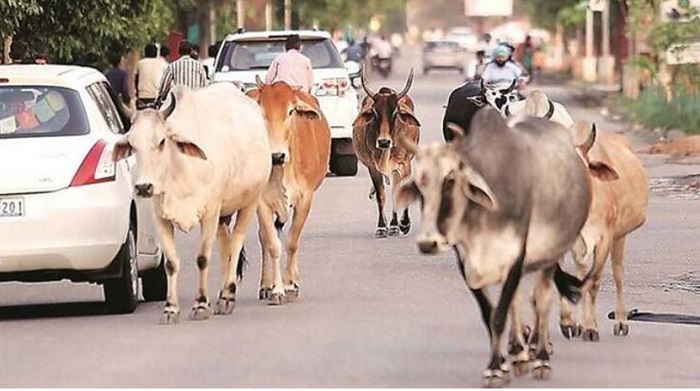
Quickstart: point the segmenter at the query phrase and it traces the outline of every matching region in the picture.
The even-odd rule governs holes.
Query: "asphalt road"
[[[300,253],[301,297],[297,302],[273,308],[257,300],[260,255],[254,229],[246,241],[251,263],[238,295],[237,308],[231,316],[196,322],[185,319],[196,292],[196,233],[177,236],[184,263],[179,292],[184,313],[180,325],[159,326],[162,303],[142,303],[133,315],[105,315],[100,286],[64,283],[0,285],[0,387],[480,387],[488,358],[488,339],[476,304],[458,274],[452,254],[426,258],[417,253],[414,232],[406,238],[377,240],[373,238],[377,207],[367,198],[371,183],[363,167],[356,178],[328,177],[319,191],[304,233]],[[597,344],[563,339],[558,330],[558,305],[553,305],[551,330],[554,347],[552,379],[543,383],[528,376],[512,380],[515,387],[700,387],[699,326],[631,321],[629,337],[614,337],[607,313],[614,309],[614,291],[607,266],[597,309],[601,340]],[[663,157],[642,155],[654,188],[646,224],[628,238],[625,287],[627,308],[643,311],[700,316],[700,201],[692,193],[670,186],[678,176],[698,174],[700,167],[667,163]],[[463,80],[455,71],[435,71],[426,77],[421,74],[419,57],[409,51],[399,58],[390,79],[369,78],[375,89],[384,84],[401,89],[410,65],[416,66],[416,78],[411,94],[417,102],[417,115],[423,124],[421,145],[441,140],[442,106],[451,90]],[[540,87],[568,106],[574,116],[595,120],[603,131],[622,131],[626,127],[603,119],[596,108],[579,107],[568,87],[550,85]],[[219,287],[219,266],[215,260],[209,279],[212,293]],[[633,133],[634,146],[642,148],[647,139]]]

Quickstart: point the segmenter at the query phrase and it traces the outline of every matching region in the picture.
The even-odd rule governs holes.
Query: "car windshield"
[[[248,70],[267,69],[278,55],[284,52],[285,36],[274,39],[248,40],[236,42],[232,41],[226,42],[222,54],[216,63],[216,70],[221,72]],[[307,56],[311,61],[314,69],[327,68],[342,68],[343,65],[337,51],[331,41],[327,39],[302,39],[301,53]]]
[[[426,42],[426,49],[431,50],[439,49],[442,50],[455,50],[459,48],[459,44],[457,42],[449,41],[434,41],[430,42]]]
[[[0,139],[11,138],[75,135],[85,134],[89,132],[89,126],[84,108],[77,92],[66,88],[39,86],[0,86]]]

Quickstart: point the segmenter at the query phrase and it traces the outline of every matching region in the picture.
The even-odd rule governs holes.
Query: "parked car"
[[[352,146],[352,124],[359,110],[358,96],[351,82],[351,78],[358,78],[360,70],[359,64],[352,62],[344,64],[328,32],[303,30],[297,31],[284,31],[240,32],[226,36],[217,56],[213,82],[236,82],[242,85],[244,90],[255,88],[255,76],[258,75],[264,80],[265,73],[275,57],[284,51],[284,44],[287,37],[292,34],[298,34],[302,42],[301,52],[311,59],[315,81],[312,93],[319,101],[322,110],[330,125],[332,138],[330,170],[338,176],[354,176],[358,170],[356,154]]]
[[[433,69],[455,69],[464,74],[467,52],[460,46],[458,42],[449,40],[434,40],[425,42],[422,52],[423,73],[426,74]]]
[[[157,242],[152,206],[149,201],[134,198],[131,171],[137,169],[134,158],[115,164],[111,158],[112,145],[129,127],[129,119],[104,75],[92,68],[58,65],[15,65],[2,67],[0,75],[0,168],[0,250],[0,281],[42,282],[67,279],[76,282],[88,282],[102,284],[108,310],[113,313],[132,313],[138,304],[140,276],[145,300],[164,300],[167,286],[162,253]]]

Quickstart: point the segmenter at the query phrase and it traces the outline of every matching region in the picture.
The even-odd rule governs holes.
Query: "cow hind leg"
[[[393,237],[397,237],[401,235],[401,230],[398,219],[398,213],[394,207],[392,201],[392,217],[391,221],[389,225],[388,236]],[[400,169],[397,169],[392,172],[392,195],[395,196],[401,184],[402,177]],[[396,198],[393,196],[392,200]]]
[[[375,198],[378,210],[378,221],[374,236],[376,238],[388,238],[388,230],[384,213],[386,198],[385,189],[383,179],[383,175],[375,169],[369,169],[370,175],[375,191]]]
[[[591,282],[587,289],[589,299],[584,308],[585,313],[584,328],[582,336],[583,340],[589,342],[598,342],[600,338],[597,325],[596,312],[596,302],[597,296],[601,283],[603,270],[605,262],[610,252],[611,240],[607,237],[603,237],[594,251],[594,261],[590,273],[592,273]]]
[[[582,326],[579,324],[574,316],[572,305],[568,299],[561,295],[560,300],[560,329],[565,338],[569,339],[579,337],[582,332]],[[571,254],[577,269],[577,275],[580,279],[584,278],[587,271],[585,263],[586,249],[585,243],[581,237],[579,237],[573,246]],[[563,257],[559,262],[560,266],[563,267],[564,259]],[[582,301],[585,301],[586,294],[582,291]],[[583,307],[582,302],[578,306]]]
[[[313,194],[307,194],[302,196],[296,206],[287,244],[287,262],[284,281],[284,288],[285,294],[288,299],[297,299],[300,293],[299,277],[298,254],[298,250],[300,245],[302,232],[310,211],[313,199]]]
[[[407,207],[403,212],[399,227],[401,234],[405,236],[406,234],[407,236],[410,231],[411,227],[411,222],[409,214],[409,210]]]
[[[624,304],[623,289],[624,267],[624,255],[625,241],[626,237],[625,236],[614,239],[612,246],[611,252],[613,276],[616,290],[616,303],[614,331],[614,335],[619,336],[626,336],[629,332],[629,326],[627,323],[627,312]]]

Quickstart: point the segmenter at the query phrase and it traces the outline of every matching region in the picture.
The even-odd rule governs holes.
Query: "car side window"
[[[109,128],[114,133],[124,133],[124,127],[116,109],[106,89],[110,87],[104,85],[107,83],[95,83],[86,88],[89,94],[97,104],[99,109]]]

